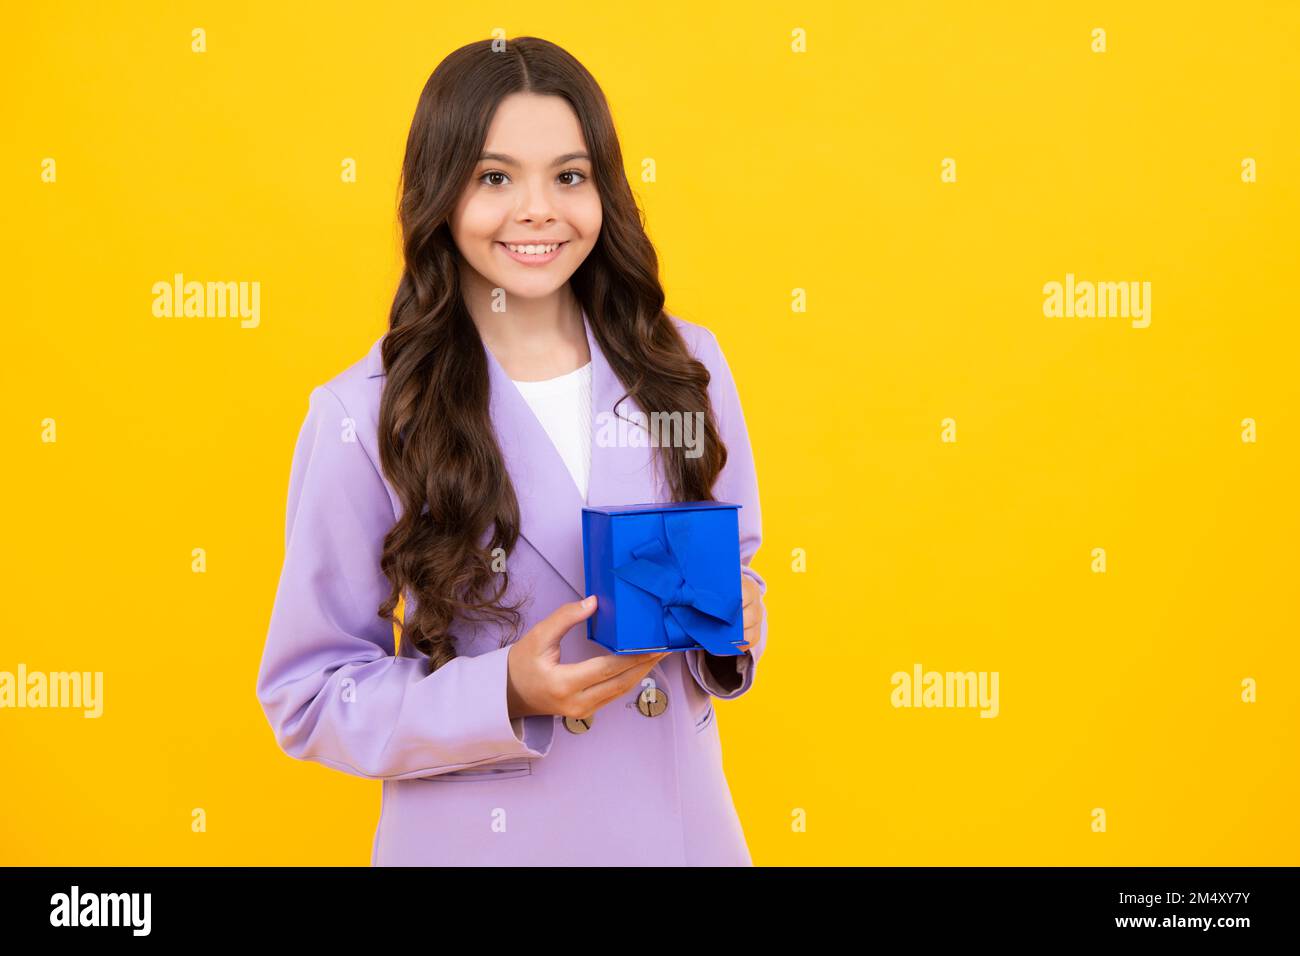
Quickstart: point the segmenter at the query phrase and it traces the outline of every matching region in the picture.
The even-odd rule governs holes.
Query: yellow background
[[[591,69],[613,105],[629,174],[662,261],[669,311],[715,330],[738,379],[758,464],[766,536],[755,566],[768,580],[769,644],[752,692],[718,707],[728,774],[756,864],[1300,864],[1296,615],[1297,333],[1300,4],[647,3],[623,8],[453,4],[89,3],[15,6],[0,40],[5,119],[0,164],[8,363],[0,380],[7,512],[0,670],[103,670],[105,711],[0,710],[0,864],[368,864],[381,785],[282,755],[253,692],[282,555],[287,469],[310,389],[358,359],[383,330],[399,268],[394,206],[402,149],[421,85],[443,55],[498,28],[557,41]],[[927,670],[998,671],[1001,714],[892,708],[890,675],[919,661]],[[181,271],[190,279],[261,282],[262,322],[153,318],[151,285]],[[1152,282],[1152,321],[1044,318],[1042,286],[1070,272],[1080,279]],[[340,182],[342,158],[357,159],[359,182]],[[190,572],[193,547],[208,550],[207,574]],[[207,29],[207,53],[191,53],[191,28]],[[58,183],[39,181],[43,158],[57,160]],[[43,418],[57,420],[57,444],[39,441]],[[942,158],[957,160],[958,182],[940,182]],[[1241,182],[1242,158],[1257,160],[1258,182]],[[657,182],[639,181],[642,158],[657,161]],[[1258,443],[1241,442],[1242,419],[1258,422]],[[790,52],[793,29],[807,30],[807,53]],[[1245,677],[1258,681],[1258,703],[1241,702]],[[1094,547],[1106,548],[1108,572],[1091,572]],[[1107,52],[1091,52],[1093,27],[1107,30]],[[207,811],[207,832],[190,832],[193,808]],[[807,312],[791,311],[792,289],[807,290]],[[940,441],[943,419],[956,421],[957,442]],[[1091,831],[1095,807],[1106,809],[1107,832]],[[807,571],[792,572],[793,549],[806,549]]]

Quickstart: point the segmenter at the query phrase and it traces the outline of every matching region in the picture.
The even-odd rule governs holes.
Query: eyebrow
[[[519,165],[518,161],[509,155],[490,152],[485,152],[480,156],[479,161],[494,161],[512,165]],[[590,156],[584,152],[573,152],[558,156],[551,165],[557,166],[575,160],[585,160],[590,161]]]

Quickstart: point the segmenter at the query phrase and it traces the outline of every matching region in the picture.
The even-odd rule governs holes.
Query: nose
[[[555,218],[549,190],[546,185],[531,181],[529,185],[523,190],[517,214],[518,220],[522,222],[548,222]]]

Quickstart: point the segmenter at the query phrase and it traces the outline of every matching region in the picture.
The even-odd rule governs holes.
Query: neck
[[[480,276],[477,281],[465,284],[466,306],[483,342],[511,378],[518,381],[539,381],[570,373],[590,361],[590,352],[583,324],[581,307],[567,283],[548,296],[541,298],[507,297],[507,311],[497,312],[492,309],[492,290]]]

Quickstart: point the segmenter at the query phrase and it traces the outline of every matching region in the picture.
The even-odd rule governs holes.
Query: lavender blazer
[[[384,376],[379,339],[361,360],[313,390],[295,449],[288,489],[285,556],[257,682],[257,695],[280,746],[288,755],[384,782],[371,865],[753,865],[724,772],[713,698],[734,699],[749,691],[767,638],[764,615],[759,641],[741,657],[712,657],[702,650],[673,653],[648,674],[667,693],[668,708],[656,717],[641,715],[634,691],[596,711],[590,731],[572,734],[558,716],[531,716],[511,722],[506,708],[507,653],[496,628],[462,622],[453,631],[459,657],[426,675],[423,655],[406,646],[395,656],[393,630],[375,614],[390,587],[378,564],[383,540],[402,506],[378,464],[377,419]],[[588,502],[584,501],[547,433],[490,350],[486,350],[491,380],[490,412],[521,510],[521,538],[508,560],[510,601],[525,596],[523,633],[561,604],[585,596],[579,515],[583,504],[615,505],[667,500],[667,492],[651,473],[652,447],[603,447],[595,420]],[[736,386],[715,336],[703,327],[672,317],[691,351],[711,372],[710,397],[730,457],[713,490],[716,499],[739,503],[742,569],[765,591],[763,579],[748,567],[760,544],[760,509],[754,462]],[[583,316],[593,365],[593,411],[608,411],[624,392]],[[609,652],[587,638],[584,621],[562,638],[562,664]]]

